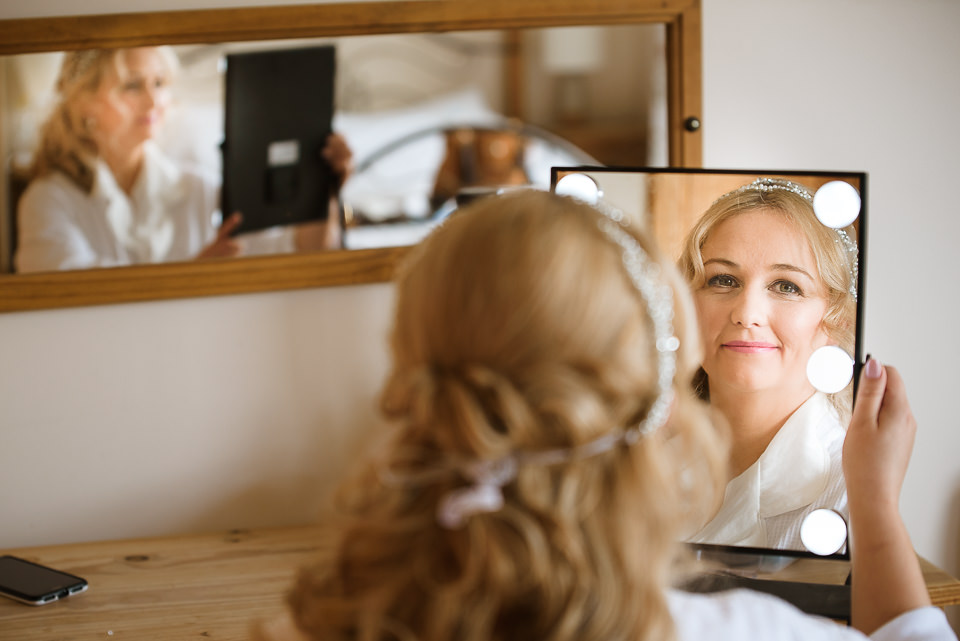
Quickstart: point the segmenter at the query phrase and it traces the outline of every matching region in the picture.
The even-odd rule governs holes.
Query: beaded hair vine
[[[618,246],[622,253],[622,262],[631,282],[640,294],[653,325],[657,363],[657,395],[646,416],[636,424],[574,447],[532,451],[521,451],[496,459],[471,462],[455,467],[473,484],[446,493],[438,503],[436,517],[439,524],[446,529],[462,528],[471,515],[500,511],[504,504],[502,488],[516,478],[519,467],[525,465],[547,466],[578,461],[604,453],[621,444],[633,445],[643,436],[657,430],[668,420],[673,399],[673,385],[680,342],[673,330],[673,290],[660,279],[660,267],[648,255],[633,236],[623,229],[628,223],[621,212],[601,202],[594,206],[603,216],[598,222],[599,228],[609,241]]]
[[[67,83],[81,77],[108,55],[112,53],[99,49],[90,49],[67,52],[63,61],[57,83],[58,89],[62,91]]]
[[[779,191],[784,191],[796,194],[813,206],[814,195],[804,186],[785,179],[773,178],[758,178],[752,182],[727,193],[718,198],[714,203],[750,191],[764,192]],[[835,242],[842,246],[845,253],[850,279],[847,292],[857,301],[858,265],[858,248],[856,243],[844,229],[834,229],[837,235]]]

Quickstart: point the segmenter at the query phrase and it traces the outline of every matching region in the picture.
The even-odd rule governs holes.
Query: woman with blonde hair
[[[854,347],[858,259],[853,228],[834,230],[820,223],[813,209],[811,192],[796,182],[764,177],[722,196],[712,204],[687,236],[679,265],[693,290],[704,351],[703,366],[697,377],[698,390],[729,422],[732,430],[731,477],[720,512],[692,540],[699,542],[781,548],[804,549],[799,533],[804,518],[815,509],[826,508],[847,516],[846,495],[841,465],[841,450],[852,400],[851,386],[831,395],[817,391],[808,379],[808,361],[819,348],[837,345],[851,355]]]
[[[714,506],[726,472],[726,442],[690,383],[699,357],[688,299],[678,275],[648,242],[586,204],[544,192],[529,191],[481,199],[453,215],[413,252],[398,276],[395,320],[392,337],[393,366],[382,396],[383,411],[395,424],[386,442],[344,486],[344,515],[330,525],[334,544],[316,563],[302,570],[289,597],[289,616],[259,627],[257,637],[278,640],[378,640],[643,639],[756,638],[856,638],[853,632],[804,615],[776,599],[744,592],[709,597],[672,591],[681,537],[701,524]],[[869,600],[855,620],[878,625],[909,611],[886,629],[895,635],[909,624],[928,623],[939,635],[948,630],[941,611],[925,606],[920,569],[897,563],[912,552],[908,542],[893,537],[891,556],[906,594]],[[909,409],[895,386],[883,410],[906,409],[906,416],[880,420],[893,437],[874,444],[872,435],[860,435],[862,453],[893,444],[899,457],[912,437]],[[898,493],[897,466],[873,467],[885,450],[864,460],[864,469],[889,478],[882,486]],[[858,422],[876,428],[878,407],[864,403]],[[855,571],[856,580],[881,578],[886,566]],[[870,388],[874,392],[888,380],[881,371]],[[900,516],[884,515],[887,525],[896,526]]]
[[[65,53],[57,83],[58,100],[41,133],[41,141],[35,155],[31,181],[18,205],[18,238],[15,266],[18,272],[76,269],[235,256],[242,253],[266,253],[339,247],[339,216],[330,217],[331,222],[300,225],[292,231],[252,234],[240,240],[231,235],[241,222],[241,214],[233,213],[220,225],[219,185],[200,171],[178,166],[154,143],[173,101],[172,84],[179,64],[170,47],[144,47],[128,49],[86,50]],[[351,154],[342,138],[334,134],[323,151],[337,176],[347,176]],[[330,207],[337,212],[335,197]]]

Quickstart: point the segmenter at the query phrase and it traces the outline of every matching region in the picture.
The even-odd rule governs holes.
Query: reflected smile
[[[743,353],[766,353],[778,350],[776,345],[770,343],[759,341],[730,341],[722,344],[721,347],[731,351]]]

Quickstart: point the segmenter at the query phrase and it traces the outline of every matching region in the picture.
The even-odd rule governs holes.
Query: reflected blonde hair
[[[297,625],[312,639],[456,641],[553,639],[557,641],[669,639],[674,631],[664,592],[673,580],[681,537],[699,529],[717,506],[726,476],[727,443],[689,383],[700,357],[691,305],[681,278],[643,236],[637,240],[660,263],[677,301],[674,327],[680,341],[675,405],[668,424],[631,447],[621,446],[592,458],[553,465],[521,465],[516,480],[504,487],[505,506],[497,512],[472,515],[461,530],[444,530],[436,521],[437,504],[445,494],[466,484],[457,462],[500,458],[510,453],[576,446],[638,422],[656,398],[656,360],[650,319],[621,262],[623,252],[598,229],[599,213],[587,205],[545,192],[527,191],[482,199],[455,214],[413,252],[398,276],[396,312],[392,338],[393,367],[382,395],[382,410],[396,425],[383,454],[370,459],[342,489],[346,512],[333,527],[335,546],[314,565],[302,571],[288,601]]]
[[[83,114],[83,102],[97,93],[105,79],[113,74],[122,79],[126,72],[123,62],[123,55],[127,49],[96,49],[65,52],[56,84],[58,99],[50,115],[42,126],[40,143],[36,151],[31,173],[33,177],[40,177],[56,171],[62,172],[87,194],[91,191],[95,180],[94,160],[98,154],[98,149]],[[162,46],[155,48],[167,66],[171,76],[176,74],[178,67],[176,55],[170,47]]]
[[[827,309],[823,318],[824,328],[831,340],[853,356],[855,344],[856,322],[856,300],[850,289],[855,287],[850,257],[836,230],[826,227],[817,218],[811,202],[800,195],[791,191],[780,189],[765,191],[757,189],[734,190],[721,197],[708,208],[685,239],[679,261],[681,271],[694,291],[705,286],[705,271],[702,254],[702,249],[710,234],[719,224],[741,213],[763,210],[785,217],[802,233],[813,253],[819,279],[827,299]],[[843,419],[849,418],[852,406],[852,382],[845,390],[829,396]],[[706,374],[701,369],[695,383],[702,397],[707,397]],[[857,238],[856,228],[849,226],[843,230],[853,239]]]

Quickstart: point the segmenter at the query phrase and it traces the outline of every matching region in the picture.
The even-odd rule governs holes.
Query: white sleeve
[[[716,641],[742,641],[775,639],[779,641],[866,641],[867,637],[858,631],[839,622],[806,614],[783,600],[763,593],[741,589],[707,594],[669,593],[669,601],[676,627],[678,641],[691,641],[705,639]]]
[[[929,606],[908,611],[883,625],[869,637],[875,641],[930,640],[949,640],[956,641],[956,636],[949,625],[944,612],[940,609],[933,606]]]
[[[118,261],[100,253],[91,245],[87,231],[78,224],[77,211],[83,204],[76,196],[59,185],[42,180],[29,187],[21,198],[18,207],[18,235],[15,268],[18,273],[22,273],[115,266]]]
[[[824,640],[857,640],[864,641],[868,638],[855,629],[834,621],[805,614],[787,602],[766,594],[739,589],[711,594],[692,594],[674,591],[668,593],[668,601],[676,625],[678,641],[692,641],[702,639],[740,641],[768,639],[805,641]],[[869,638],[875,641],[956,641],[957,637],[950,627],[942,610],[931,606],[909,611],[892,620],[874,632]]]

